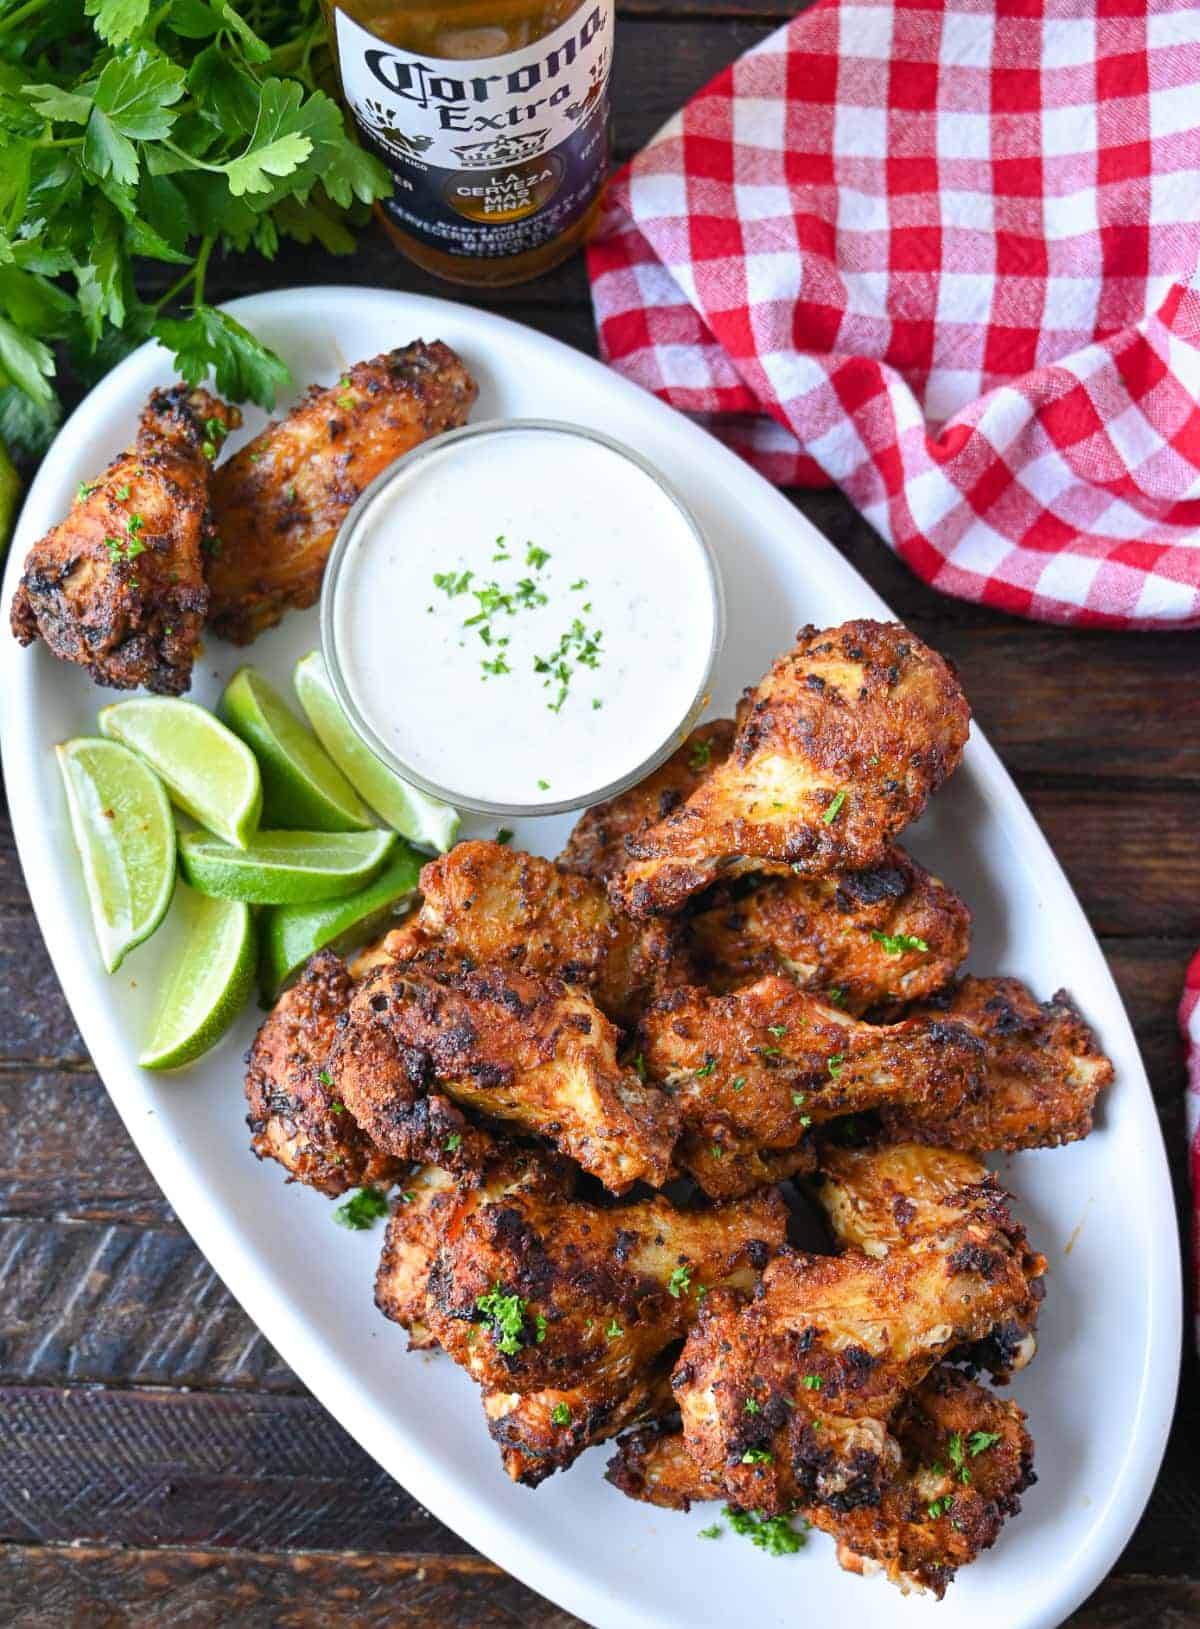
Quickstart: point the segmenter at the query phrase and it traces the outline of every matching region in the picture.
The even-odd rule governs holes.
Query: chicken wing
[[[878,1502],[840,1510],[835,1504],[808,1503],[798,1511],[838,1541],[838,1560],[845,1570],[865,1575],[880,1571],[903,1590],[926,1590],[940,1599],[957,1571],[995,1543],[1005,1520],[1020,1513],[1020,1496],[1033,1482],[1033,1444],[1021,1409],[944,1364],[934,1367],[918,1388],[902,1401],[890,1425],[899,1451],[897,1469],[883,1487]],[[622,1438],[606,1472],[607,1480],[628,1496],[666,1509],[687,1510],[693,1502],[723,1498],[723,1483],[708,1476],[691,1460],[678,1427],[661,1423],[644,1427]]]
[[[457,354],[442,342],[417,342],[353,365],[333,387],[312,386],[303,400],[283,420],[272,423],[215,472],[212,497],[221,550],[209,565],[209,621],[218,634],[239,644],[249,643],[291,609],[308,607],[317,601],[326,560],[339,525],[364,488],[394,460],[428,438],[464,423],[478,388]]]
[[[642,781],[615,798],[591,807],[578,821],[556,863],[561,869],[605,883],[622,871],[631,860],[625,838],[636,838],[642,831],[673,813],[729,754],[736,728],[731,720],[720,719],[699,726],[661,766]]]
[[[548,1180],[529,1162],[512,1177],[461,1190],[443,1222],[440,1247],[430,1276],[426,1320],[442,1347],[480,1382],[508,1394],[597,1387],[607,1399],[625,1399],[669,1346],[684,1335],[708,1297],[709,1286],[725,1284],[752,1290],[762,1267],[784,1243],[787,1215],[782,1198],[770,1190],[709,1210],[680,1210],[661,1198],[604,1209],[569,1196],[554,1177]]]
[[[809,1126],[894,1101],[918,1103],[933,1112],[950,1112],[976,1088],[981,1044],[964,1026],[943,1018],[910,1019],[888,1026],[863,1024],[805,992],[789,979],[773,974],[724,997],[687,987],[662,998],[646,1014],[638,1031],[646,1077],[668,1091],[681,1116],[682,1132],[675,1160],[713,1197],[743,1193],[780,1172],[777,1160],[804,1143]]]
[[[417,923],[419,932],[443,948],[479,964],[493,964],[535,975],[550,973],[590,993],[597,1006],[617,1024],[632,1025],[655,993],[680,981],[686,971],[678,953],[678,934],[670,923],[637,923],[611,905],[602,885],[590,878],[565,873],[548,860],[492,842],[467,840],[424,867],[419,880],[424,899]]]
[[[968,953],[971,915],[967,907],[950,888],[919,865],[898,846],[893,846],[879,866],[866,871],[836,872],[817,879],[792,875],[729,890],[687,921],[688,941],[705,984],[718,991],[729,991],[766,973],[785,972],[804,989],[827,992],[834,1004],[855,1015],[888,1004],[926,998],[950,982]]]
[[[912,1211],[913,1240],[877,1256],[852,1248],[833,1258],[784,1251],[766,1268],[758,1294],[749,1303],[727,1289],[708,1295],[684,1348],[674,1379],[687,1451],[708,1479],[721,1482],[735,1504],[776,1514],[800,1505],[827,1505],[840,1512],[875,1504],[900,1467],[900,1454],[888,1425],[903,1396],[919,1384],[937,1362],[1002,1328],[1034,1329],[1046,1260],[1029,1250],[1023,1229],[1012,1218],[1003,1192],[978,1161],[948,1166],[943,1155],[940,1178],[900,1198]]]
[[[1048,1002],[1040,1004],[1016,978],[968,978],[913,1013],[943,1016],[968,1026],[985,1044],[983,1075],[979,1096],[946,1115],[927,1114],[917,1105],[889,1106],[883,1117],[888,1136],[979,1152],[1055,1147],[1083,1138],[1091,1132],[1096,1097],[1115,1077],[1111,1062],[1096,1046],[1094,1035],[1065,991],[1060,991]]]
[[[283,994],[259,1030],[248,1055],[245,1085],[253,1149],[259,1159],[274,1158],[295,1179],[332,1197],[366,1184],[390,1187],[408,1167],[374,1146],[363,1134],[334,1089],[327,1065],[340,1020],[348,1009],[353,985],[343,962],[331,951],[320,951],[310,960],[296,984]]]
[[[615,901],[636,916],[676,911],[695,893],[722,877],[732,867],[784,861],[798,874],[810,876],[877,866],[884,860],[891,839],[922,812],[930,795],[956,767],[966,742],[971,712],[948,663],[899,625],[857,620],[831,630],[802,629],[795,647],[778,659],[752,695],[729,755],[678,808],[627,843],[635,861],[609,883]]]
[[[617,1062],[617,1031],[584,993],[556,979],[535,978],[494,965],[467,972],[416,963],[378,965],[357,988],[328,1066],[337,1091],[366,1136],[397,1158],[429,1161],[462,1171],[477,1171],[491,1154],[491,1140],[474,1129],[461,1112],[466,1108],[549,1139],[617,1194],[641,1179],[659,1186],[666,1180],[677,1129],[676,1113],[664,1095]]]
[[[31,548],[11,608],[12,632],[23,646],[41,637],[57,657],[83,666],[95,682],[123,690],[144,686],[157,693],[178,694],[189,688],[193,662],[209,599],[202,555],[214,538],[209,505],[210,462],[227,429],[240,424],[240,413],[203,391],[180,386],[151,394],[134,441],[94,482],[81,484],[77,500],[67,517]]]
[[[403,1186],[392,1204],[375,1281],[375,1305],[382,1314],[408,1331],[410,1351],[436,1348],[437,1343],[424,1321],[429,1272],[440,1241],[442,1222],[458,1188],[454,1176],[436,1165],[423,1165],[403,1179]]]

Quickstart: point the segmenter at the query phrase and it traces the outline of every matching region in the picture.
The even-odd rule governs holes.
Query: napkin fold
[[[1041,621],[1132,628],[1200,626],[1200,6],[1128,0],[820,0],[714,78],[616,178],[588,263],[602,354],[621,373],[696,416],[778,484],[837,484],[916,573],[939,590]]]

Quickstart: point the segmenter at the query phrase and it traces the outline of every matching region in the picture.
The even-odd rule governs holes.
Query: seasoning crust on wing
[[[676,932],[669,924],[636,922],[612,906],[602,885],[590,878],[565,872],[548,860],[494,842],[466,840],[424,867],[419,880],[424,899],[417,922],[420,933],[446,950],[479,965],[492,964],[534,975],[551,974],[588,992],[606,1016],[621,1025],[633,1024],[655,994],[679,981],[686,969],[679,959]]]
[[[491,1138],[481,1139],[463,1117],[464,1108],[549,1139],[617,1194],[640,1179],[660,1186],[666,1179],[678,1127],[675,1113],[667,1098],[617,1061],[617,1031],[585,994],[557,979],[531,977],[491,963],[471,972],[429,965],[418,961],[377,966],[356,990],[329,1066],[336,1088],[360,1127],[378,1146],[401,1158],[427,1160],[463,1171],[477,1170],[491,1154]]]
[[[59,658],[83,666],[96,683],[122,689],[142,687],[172,696],[187,691],[209,597],[205,584],[203,552],[213,540],[209,503],[210,462],[226,431],[241,423],[240,413],[207,393],[180,385],[152,394],[141,416],[135,441],[92,483],[84,483],[68,516],[30,548],[10,612],[13,634],[23,646],[40,637]]]
[[[219,468],[213,480],[213,506],[221,550],[208,567],[209,621],[218,634],[238,644],[247,644],[291,610],[315,604],[333,539],[352,504],[371,481],[399,456],[433,436],[464,423],[478,388],[457,354],[442,342],[417,342],[356,364],[332,387],[311,386],[301,403],[280,421],[275,421]]]
[[[630,789],[583,812],[556,863],[560,868],[604,883],[625,869],[631,858],[625,842],[674,812],[729,754],[736,728],[732,720],[720,719],[699,726],[659,768]]]
[[[375,1281],[375,1303],[380,1313],[409,1332],[409,1350],[436,1349],[437,1343],[425,1324],[425,1304],[429,1272],[439,1242],[442,1220],[458,1189],[454,1176],[435,1165],[423,1165],[402,1179],[403,1184],[392,1204]]]
[[[676,1161],[714,1197],[746,1192],[762,1180],[762,1159],[801,1145],[810,1126],[894,1101],[913,1102],[947,1113],[976,1089],[980,1044],[965,1027],[945,1019],[909,1019],[893,1025],[865,1025],[798,988],[789,978],[771,975],[724,997],[687,987],[665,996],[646,1013],[638,1034],[647,1077],[667,1089],[683,1121]]]
[[[353,985],[342,961],[328,949],[312,957],[296,983],[283,994],[261,1026],[247,1057],[245,1087],[253,1150],[259,1159],[275,1159],[294,1179],[333,1197],[360,1186],[389,1186],[402,1175],[406,1167],[373,1145],[358,1127],[333,1086],[327,1067],[340,1019],[348,1009]]]
[[[802,629],[794,648],[779,658],[751,696],[730,754],[680,807],[628,843],[635,861],[609,883],[615,901],[637,916],[678,911],[688,899],[736,865],[784,861],[803,876],[868,868],[882,863],[891,840],[924,810],[928,798],[957,766],[967,737],[971,712],[949,664],[900,625],[857,620],[830,630]]]
[[[971,916],[954,891],[919,865],[896,844],[878,866],[863,871],[837,872],[814,878],[793,875],[730,888],[687,919],[687,940],[704,983],[718,991],[732,990],[767,973],[785,973],[806,990],[836,992],[836,1004],[855,1015],[885,1005],[927,998],[951,981],[968,954]]]
[[[914,1013],[938,1014],[969,1027],[984,1043],[984,1068],[979,1096],[946,1115],[925,1115],[918,1106],[889,1106],[883,1121],[889,1135],[978,1152],[1057,1147],[1080,1139],[1091,1133],[1096,1096],[1115,1078],[1112,1063],[1097,1047],[1093,1033],[1065,990],[1041,1005],[1017,979],[968,977]]]

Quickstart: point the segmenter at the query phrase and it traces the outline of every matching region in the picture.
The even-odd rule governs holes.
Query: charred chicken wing
[[[926,998],[950,982],[969,951],[970,911],[952,890],[909,857],[900,847],[894,845],[880,865],[865,871],[837,872],[821,877],[770,878],[748,888],[738,884],[694,915],[686,927],[703,981],[715,990],[732,990],[766,973],[784,972],[804,989],[827,992],[839,1007],[856,1014],[884,1005]]]
[[[568,874],[549,861],[493,842],[468,840],[423,867],[420,882],[424,900],[417,922],[421,933],[446,950],[480,964],[492,964],[533,974],[552,974],[590,993],[601,1010],[617,1024],[631,1025],[657,991],[679,981],[683,970],[677,954],[675,929],[664,923],[637,923],[611,905],[601,884],[587,877]]]
[[[363,1185],[391,1186],[407,1167],[373,1145],[361,1131],[335,1091],[327,1067],[339,1020],[349,1007],[353,985],[342,961],[331,951],[321,951],[310,960],[297,983],[284,993],[260,1028],[247,1059],[246,1092],[253,1149],[258,1157],[277,1160],[293,1179],[333,1196]]]
[[[1046,1260],[1028,1249],[1023,1229],[1012,1219],[1003,1190],[977,1161],[942,1166],[942,1178],[898,1197],[911,1211],[912,1240],[877,1255],[853,1247],[832,1258],[786,1251],[766,1268],[758,1295],[749,1303],[726,1289],[708,1295],[674,1374],[686,1448],[708,1480],[721,1480],[728,1496],[742,1506],[781,1514],[797,1503],[828,1505],[838,1512],[876,1503],[900,1467],[900,1454],[888,1424],[905,1394],[921,1383],[934,1364],[961,1349],[983,1361],[982,1345],[996,1328],[1033,1330]]]
[[[617,1194],[641,1179],[660,1186],[666,1179],[677,1130],[676,1114],[665,1096],[617,1061],[617,1032],[585,993],[556,979],[536,978],[493,964],[471,971],[433,968],[418,962],[380,965],[357,987],[329,1066],[338,1093],[366,1136],[395,1157],[438,1163],[460,1171],[478,1170],[491,1153],[491,1143],[464,1120],[463,1108],[548,1138]]]
[[[314,605],[319,594],[325,563],[337,530],[352,504],[374,477],[399,456],[433,436],[464,423],[478,388],[456,353],[444,344],[417,342],[354,365],[333,387],[314,386],[284,419],[272,423],[216,471],[212,497],[221,550],[209,565],[209,619],[217,634],[243,645],[280,620],[286,611]]]
[[[94,482],[81,485],[78,498],[67,517],[30,549],[10,613],[14,635],[24,646],[41,637],[57,657],[82,665],[95,682],[122,689],[144,686],[158,693],[179,694],[189,688],[193,662],[209,599],[204,579],[204,551],[214,542],[209,503],[210,461],[227,429],[240,424],[240,413],[204,392],[180,386],[153,394],[142,414],[135,440]]]
[[[1097,1047],[1093,1033],[1065,991],[1058,992],[1051,1001],[1040,1004],[1016,978],[968,978],[914,1013],[940,1015],[969,1027],[985,1045],[982,1084],[977,1098],[946,1115],[928,1115],[918,1106],[890,1106],[884,1117],[888,1135],[977,1152],[1004,1151],[1061,1146],[1089,1135],[1097,1094],[1113,1080],[1113,1065]]]
[[[787,1207],[772,1189],[709,1210],[680,1210],[661,1198],[604,1209],[569,1196],[554,1176],[548,1180],[530,1163],[512,1178],[461,1191],[443,1223],[440,1248],[430,1276],[426,1322],[445,1350],[481,1383],[509,1394],[587,1386],[614,1400],[624,1399],[669,1345],[684,1336],[712,1286],[726,1284],[752,1290],[761,1268],[784,1243]]]
[[[682,1133],[675,1160],[714,1197],[741,1193],[785,1173],[779,1162],[804,1143],[808,1127],[894,1101],[918,1103],[932,1110],[951,1111],[976,1088],[980,1043],[964,1026],[945,1019],[909,1019],[893,1025],[865,1025],[798,988],[792,980],[773,974],[724,997],[686,987],[660,999],[645,1015],[638,1034],[647,1077],[667,1089],[681,1116]]]
[[[751,694],[729,755],[678,808],[628,842],[635,861],[609,883],[615,900],[636,916],[677,911],[694,894],[729,872],[770,862],[786,862],[798,874],[809,876],[877,866],[884,861],[891,840],[924,810],[928,798],[957,766],[967,737],[971,712],[947,663],[900,625],[857,620],[823,632],[807,627]]]

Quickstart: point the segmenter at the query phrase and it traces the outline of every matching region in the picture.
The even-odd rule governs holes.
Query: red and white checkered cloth
[[[716,77],[617,178],[589,263],[602,352],[621,373],[703,420],[777,483],[837,483],[913,570],[940,590],[1033,618],[1100,627],[1200,626],[1200,5],[1152,0],[821,0]]]
[[[1186,1103],[1186,1123],[1189,1142],[1189,1170],[1195,1203],[1193,1211],[1193,1254],[1197,1341],[1200,1345],[1200,952],[1190,963],[1179,1016],[1187,1056],[1188,1088]]]

